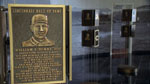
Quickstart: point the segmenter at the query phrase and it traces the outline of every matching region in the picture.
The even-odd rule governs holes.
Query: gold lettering
[[[23,82],[24,81],[28,82],[39,81],[43,80],[44,81],[51,80],[55,80],[59,79],[62,75],[63,72],[61,71],[60,67],[62,67],[62,63],[58,61],[55,61],[55,59],[62,59],[62,55],[61,55],[60,51],[62,51],[62,48],[58,47],[44,48],[41,47],[37,48],[21,48],[15,49],[15,52],[18,54],[15,56],[15,60],[22,60],[19,65],[14,67],[16,69],[21,70],[16,73],[15,74],[15,78],[17,78]],[[57,67],[58,68],[53,68],[53,67]],[[25,9],[24,11],[26,11]]]
[[[51,9],[47,9],[46,11],[47,13],[51,13]]]
[[[61,9],[32,9],[24,8],[20,9],[14,8],[12,9],[12,13],[51,13],[58,14],[62,12]]]
[[[45,9],[36,9],[36,13],[45,13]]]
[[[15,8],[11,11],[14,13],[35,13],[34,10],[35,9],[17,9]]]

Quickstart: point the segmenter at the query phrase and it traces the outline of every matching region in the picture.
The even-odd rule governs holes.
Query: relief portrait
[[[51,30],[48,28],[50,28],[48,24],[48,17],[46,15],[42,14],[35,14],[37,15],[33,15],[31,21],[30,30],[31,28],[32,36],[29,38],[30,39],[22,42],[22,47],[27,47],[42,46],[54,46],[55,44],[55,42],[51,40],[50,41],[47,37],[48,30]]]

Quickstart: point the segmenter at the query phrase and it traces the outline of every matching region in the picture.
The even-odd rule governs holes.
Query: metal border
[[[70,61],[69,68],[69,79],[71,82],[72,78],[72,8],[73,7],[69,6],[69,42],[70,40],[69,45],[69,63]]]

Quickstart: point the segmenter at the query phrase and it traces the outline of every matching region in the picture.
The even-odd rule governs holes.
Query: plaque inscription
[[[18,4],[12,5],[14,4],[9,4],[9,10],[10,36],[11,59],[11,83],[14,84],[24,84],[22,83],[29,84],[36,84],[41,83],[45,84],[54,83],[64,83],[66,82],[66,78],[65,71],[66,73],[65,67],[66,69],[65,58],[65,19],[65,6],[63,5],[22,5]]]

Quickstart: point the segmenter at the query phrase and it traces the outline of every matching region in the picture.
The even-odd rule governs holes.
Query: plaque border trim
[[[42,4],[38,5],[40,4],[8,4],[9,19],[9,26],[10,40],[10,61],[11,65],[10,63],[11,67],[11,84],[15,84],[14,81],[14,68],[13,70],[14,66],[13,67],[14,63],[13,58],[14,58],[13,55],[13,39],[12,24],[12,17],[11,13],[12,15],[11,11],[11,7],[35,7],[33,8],[40,7],[45,7],[49,8],[47,7],[51,8],[53,7],[57,8],[55,7],[61,8],[59,7],[63,8],[63,79],[62,81],[58,81],[44,82],[39,82],[25,83],[18,83],[21,84],[42,84],[40,83],[44,84],[59,83],[66,83],[66,46],[65,48],[66,44],[66,40],[65,42],[66,37],[65,32],[66,34],[65,30],[66,31],[65,29],[66,25],[64,24],[66,24],[65,20],[66,16],[65,17],[66,13],[65,5],[56,5]]]
[[[70,51],[69,49],[69,57],[70,55],[69,59],[70,57],[69,62],[70,62],[69,69],[70,69],[69,74],[69,79],[71,82],[72,78],[72,6],[69,6],[69,21],[70,19],[69,24],[69,29],[70,27],[69,31],[69,35],[70,43],[69,41],[70,45],[69,43],[70,49],[69,47]]]

